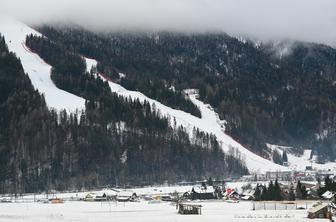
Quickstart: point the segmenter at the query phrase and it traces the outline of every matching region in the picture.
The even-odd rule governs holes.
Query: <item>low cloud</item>
[[[141,30],[163,30],[185,32],[200,32],[223,31],[229,34],[246,36],[263,40],[273,40],[292,39],[336,45],[336,0],[330,0],[89,0],[32,0],[28,1],[18,0],[2,0],[1,5],[2,12],[16,16],[27,22],[35,24],[53,22],[75,23],[94,31],[115,31],[120,29]]]

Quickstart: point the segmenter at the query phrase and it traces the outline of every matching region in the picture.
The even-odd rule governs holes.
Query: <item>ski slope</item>
[[[257,172],[262,173],[268,171],[283,171],[290,170],[286,167],[280,166],[249,151],[225,133],[225,121],[219,119],[218,114],[213,110],[211,106],[197,99],[197,92],[194,90],[185,90],[185,92],[193,103],[198,106],[202,115],[202,119],[180,110],[173,109],[157,101],[152,99],[137,91],[131,91],[126,89],[120,85],[107,79],[102,75],[98,75],[103,79],[109,83],[111,90],[121,96],[128,98],[137,99],[141,102],[148,101],[151,105],[155,104],[156,109],[164,116],[169,116],[173,127],[176,120],[177,127],[178,126],[182,125],[191,136],[194,128],[198,128],[204,132],[214,134],[222,145],[224,152],[228,153],[233,150],[240,155],[240,158],[244,161],[250,172]],[[91,69],[92,66],[96,66],[98,64],[91,59],[85,58],[86,60],[88,69]]]
[[[283,152],[286,151],[288,160],[288,166],[290,169],[304,171],[306,168],[306,166],[311,166],[313,170],[331,171],[334,172],[336,171],[336,162],[329,162],[322,164],[317,163],[317,157],[311,155],[312,150],[307,149],[305,150],[304,151],[302,155],[298,155],[291,152],[291,147],[282,146],[271,144],[267,144],[267,146],[271,151],[275,150],[279,152],[281,156],[282,154],[283,156]]]
[[[189,94],[191,101],[198,106],[202,115],[201,119],[183,111],[170,108],[157,101],[147,97],[142,93],[135,91],[130,91],[119,85],[113,82],[109,81],[109,85],[112,91],[124,97],[130,97],[133,99],[137,99],[141,102],[147,101],[151,104],[155,104],[156,109],[160,110],[161,114],[165,116],[170,116],[172,127],[174,123],[175,118],[177,126],[181,125],[186,128],[190,135],[192,135],[193,128],[198,128],[204,132],[214,134],[219,142],[220,142],[225,153],[229,153],[231,149],[238,151],[240,157],[245,163],[250,172],[260,172],[260,173],[268,171],[285,171],[289,168],[281,166],[263,158],[249,151],[229,136],[224,132],[223,121],[219,120],[218,116],[209,105],[205,104],[197,99],[197,94]]]
[[[0,32],[5,38],[7,44],[10,51],[15,53],[20,59],[24,70],[28,75],[35,89],[37,89],[40,93],[44,94],[46,102],[48,107],[59,111],[64,109],[70,112],[80,111],[85,109],[85,100],[79,97],[60,89],[55,86],[50,77],[51,73],[51,66],[46,63],[36,54],[31,52],[25,45],[26,36],[32,34],[40,36],[42,35],[21,22],[14,20],[4,16],[0,16]]]

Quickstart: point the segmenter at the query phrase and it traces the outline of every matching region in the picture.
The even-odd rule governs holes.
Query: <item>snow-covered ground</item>
[[[20,59],[23,66],[24,70],[28,75],[33,85],[39,92],[44,94],[48,107],[53,108],[59,110],[65,109],[70,112],[80,111],[85,109],[85,101],[84,99],[57,88],[50,78],[51,70],[51,66],[45,63],[37,54],[33,53],[25,46],[25,42],[26,36],[32,34],[36,35],[41,36],[41,34],[24,24],[20,22],[4,16],[0,16],[0,32],[5,38],[7,44],[10,51],[14,52]]]
[[[328,162],[324,164],[320,164],[316,162],[316,156],[312,156],[311,154],[312,150],[308,150],[308,149],[304,150],[303,154],[301,155],[293,154],[293,152],[291,152],[291,147],[279,146],[280,145],[267,144],[268,148],[272,150],[276,150],[282,155],[284,150],[285,151],[286,151],[288,159],[288,166],[290,169],[297,170],[305,170],[306,166],[310,166],[315,170],[321,170],[328,171],[330,170],[334,172],[336,171],[336,162]]]
[[[275,221],[284,222],[294,221],[298,222],[307,221],[329,221],[327,220],[313,220],[307,219],[307,210],[260,210],[252,211],[252,202],[241,202],[236,204],[228,203],[221,201],[205,201],[196,203],[202,205],[202,215],[178,215],[175,205],[167,202],[163,202],[154,204],[150,204],[144,201],[131,203],[103,202],[74,202],[68,201],[63,204],[24,203],[0,203],[0,222],[7,222],[21,221],[30,222],[44,222],[63,221],[68,222],[72,221],[91,222],[103,222],[107,221],[122,222],[134,221],[141,222],[169,222],[190,221],[194,222],[223,221],[228,222],[249,221],[262,222],[267,221],[271,222]]]

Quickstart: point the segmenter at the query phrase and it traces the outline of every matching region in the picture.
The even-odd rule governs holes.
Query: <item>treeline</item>
[[[272,153],[272,158],[273,162],[278,164],[280,165],[284,165],[288,164],[288,158],[286,150],[285,152],[284,150],[282,154],[278,153],[280,152],[276,150],[273,150]]]
[[[115,185],[122,186],[126,184],[143,185],[168,181],[192,180],[210,177],[217,178],[248,173],[241,160],[223,153],[215,137],[205,134],[201,136],[203,143],[199,144],[193,143],[185,129],[171,127],[169,118],[164,117],[147,102],[143,103],[127,98],[123,98],[111,93],[107,97],[104,90],[99,92],[96,100],[87,100],[85,112],[77,113],[58,112],[47,109],[44,99],[33,87],[28,77],[24,72],[19,60],[8,50],[4,40],[1,36],[0,43],[0,150],[0,193],[12,193],[45,191],[49,189],[65,190],[97,187],[108,185]],[[87,74],[83,76],[90,78]]]
[[[177,90],[188,88],[198,88],[200,93],[200,99],[211,104],[219,114],[221,118],[228,122],[226,129],[230,135],[254,152],[260,155],[271,158],[266,150],[265,143],[293,146],[298,148],[311,146],[320,157],[319,160],[334,160],[336,156],[336,149],[334,145],[336,124],[336,104],[334,100],[336,93],[334,85],[336,68],[336,50],[327,46],[297,42],[293,42],[281,45],[261,44],[257,46],[254,42],[242,41],[230,37],[223,33],[207,34],[147,33],[130,34],[126,33],[97,34],[80,29],[43,27],[39,30],[54,41],[61,43],[85,55],[95,58],[100,61],[99,69],[110,74],[112,78],[118,78],[115,73],[122,72],[127,74],[124,84],[131,88],[150,94],[150,87],[145,87],[149,79],[158,79],[167,86],[174,85]],[[291,53],[281,54],[285,49],[290,49]]]

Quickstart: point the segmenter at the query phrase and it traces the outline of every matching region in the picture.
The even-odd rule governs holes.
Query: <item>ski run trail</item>
[[[79,97],[60,89],[55,86],[50,77],[52,67],[43,61],[39,56],[28,49],[25,44],[26,36],[31,34],[41,36],[41,34],[24,24],[18,21],[5,17],[0,17],[0,32],[4,37],[10,51],[15,53],[20,59],[25,72],[27,73],[33,85],[40,93],[44,94],[46,102],[48,107],[59,111],[64,109],[69,112],[73,112],[80,111],[85,109],[85,99]]]

